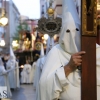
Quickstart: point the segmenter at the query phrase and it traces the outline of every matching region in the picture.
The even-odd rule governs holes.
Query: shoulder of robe
[[[100,45],[96,44],[96,51],[100,50]]]
[[[58,44],[54,46],[53,46],[51,50],[50,50],[48,54],[55,51],[55,50],[60,49],[61,49],[60,45]]]
[[[97,59],[100,58],[100,45],[96,44],[96,57]]]
[[[100,46],[100,45],[96,43],[96,48],[99,48]]]

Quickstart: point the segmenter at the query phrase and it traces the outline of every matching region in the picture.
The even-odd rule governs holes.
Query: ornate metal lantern
[[[54,8],[53,10],[50,6],[47,11],[48,15],[48,18],[42,17],[38,22],[38,26],[37,30],[42,33],[44,34],[48,34],[50,37],[54,36],[54,35],[59,33],[62,25],[61,26],[62,21],[61,18],[57,17],[54,19],[54,15],[53,17],[54,13]]]
[[[38,26],[37,30],[42,33],[45,34],[49,34],[49,36],[53,36],[55,34],[59,33],[61,28],[61,18],[56,17],[58,18],[55,19],[51,18],[45,19],[47,18],[41,18],[38,22]]]

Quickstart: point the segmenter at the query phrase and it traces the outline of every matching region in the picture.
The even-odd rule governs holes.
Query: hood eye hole
[[[76,31],[79,31],[78,27],[77,29],[76,27]]]
[[[68,33],[71,31],[68,29],[65,31]]]

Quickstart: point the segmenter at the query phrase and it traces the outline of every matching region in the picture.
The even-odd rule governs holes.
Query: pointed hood
[[[12,47],[10,45],[10,53],[11,59],[12,57],[15,61],[16,58],[13,51]]]
[[[74,3],[73,0],[63,0],[63,5],[62,20],[62,27],[59,40],[59,43],[63,50],[64,50],[70,54],[76,53],[76,52],[80,51],[80,21],[76,8]]]

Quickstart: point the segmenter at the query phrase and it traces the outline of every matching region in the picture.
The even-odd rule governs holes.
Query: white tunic
[[[35,69],[34,78],[33,82],[34,82],[33,87],[36,91],[37,84],[37,81],[40,77],[41,69],[39,67],[40,63],[40,59],[38,59],[36,63]]]
[[[46,63],[45,63],[42,75],[40,81],[40,88],[39,86],[40,91],[40,95],[38,99],[39,100],[51,100],[55,99],[56,100],[56,99],[67,100],[81,100],[81,92],[80,83],[81,79],[80,75],[80,71],[76,70],[68,75],[68,77],[65,76],[65,74],[63,66],[64,66],[68,63],[70,59],[70,55],[63,50],[59,45],[56,45],[49,53],[46,59]],[[97,52],[97,89],[100,93],[100,46],[97,46],[96,50]],[[98,93],[97,98],[97,100],[100,100],[100,96],[98,92],[97,95]]]
[[[41,75],[43,67],[45,62],[46,56],[44,56],[42,57],[37,60],[36,67],[35,75],[34,82],[33,86],[36,91],[36,100],[38,98],[39,94],[39,82]]]
[[[15,63],[15,69],[16,67],[15,71],[16,83],[16,87],[19,88],[20,88],[20,84],[19,77],[19,68],[17,60]]]
[[[12,95],[11,91],[10,90],[9,82],[8,77],[8,73],[5,69],[4,66],[1,65],[0,68],[0,86],[7,86],[7,97],[11,97]]]
[[[16,88],[16,76],[15,76],[15,60],[11,60],[10,59],[7,61],[7,63],[6,63],[6,68],[7,68],[7,70],[11,70],[8,75],[9,83],[10,84],[10,88],[12,88],[15,89]],[[12,70],[11,69],[12,69]]]
[[[29,64],[25,64],[22,72],[21,73],[21,83],[31,83],[30,80],[31,69],[31,65]]]
[[[36,67],[36,62],[33,62],[31,69],[30,80],[31,83],[34,83],[34,78]]]
[[[5,86],[5,78],[2,74],[6,73],[6,71],[4,67],[5,66],[0,66],[0,86]]]

